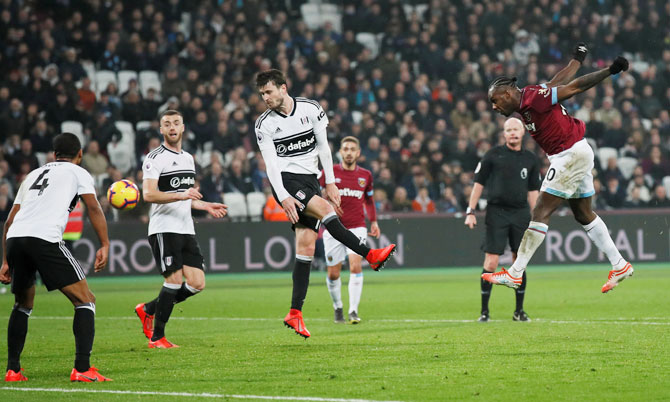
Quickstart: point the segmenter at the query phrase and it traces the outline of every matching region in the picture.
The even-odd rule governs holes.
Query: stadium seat
[[[266,202],[266,195],[262,192],[251,192],[246,195],[247,207],[250,219],[253,221],[260,221],[263,214],[263,209]]]
[[[414,11],[414,6],[410,4],[403,4],[403,8],[405,15],[408,20],[410,19],[412,14],[415,10]]]
[[[118,81],[119,95],[121,95],[127,91],[129,86],[128,82],[132,79],[138,80],[138,75],[135,71],[129,70],[122,70],[117,73]]]
[[[321,16],[322,23],[324,24],[327,22],[331,22],[334,31],[339,33],[342,32],[342,15],[338,12],[334,12],[336,13],[322,13]]]
[[[371,51],[371,57],[376,58],[379,53],[379,44],[377,41],[376,35],[372,33],[366,32],[360,32],[356,34],[356,41],[363,45]]]
[[[134,138],[134,136],[135,132],[131,122],[125,121],[116,121],[115,124],[116,128],[123,134],[132,134]]]
[[[414,11],[416,12],[418,17],[420,21],[423,21],[423,17],[426,10],[428,9],[429,5],[427,4],[416,4],[414,7]]]
[[[81,64],[86,73],[88,78],[90,78],[93,83],[95,79],[96,70],[95,65],[92,61],[84,60],[86,61],[81,61]]]
[[[351,114],[353,122],[357,124],[360,124],[362,120],[363,113],[361,111],[353,110],[355,111],[351,111]]]
[[[319,12],[323,14],[339,14],[339,11],[337,5],[328,3],[322,3],[319,7]]]
[[[38,162],[38,166],[42,166],[46,163],[47,157],[47,153],[43,152],[35,152],[35,157],[37,158]]]
[[[638,160],[636,158],[628,157],[620,157],[617,162],[617,165],[623,176],[628,181],[632,176],[633,172],[635,168],[638,164]]]
[[[162,86],[159,75],[156,71],[150,70],[144,70],[139,73],[139,84],[142,96],[146,97],[148,92],[149,88],[153,88],[160,94],[162,90]]]
[[[315,30],[321,27],[322,23],[321,17],[319,9],[319,4],[305,3],[300,6],[301,14],[304,21],[307,26],[309,30]]]
[[[223,202],[228,206],[227,215],[231,220],[235,221],[239,221],[246,220],[248,214],[247,211],[247,207],[244,193],[238,193],[230,192],[228,193],[223,193]]]
[[[150,121],[138,121],[136,124],[136,128],[135,126],[136,131],[139,131],[147,129],[152,126]]]
[[[95,92],[98,97],[107,87],[110,82],[115,84],[118,88],[117,76],[113,71],[107,70],[100,70],[95,73]]]
[[[607,147],[602,147],[598,149],[598,155],[602,169],[606,169],[607,165],[607,161],[612,157],[617,158],[618,154],[616,149],[615,148]]]
[[[670,176],[666,176],[662,178],[662,183],[665,188],[666,192],[666,196],[670,198]]]
[[[82,147],[86,146],[88,142],[83,130],[83,126],[81,122],[77,121],[63,121],[61,124],[61,132],[68,132],[73,134],[78,137],[81,143]]]
[[[592,138],[586,138],[587,143],[590,145],[594,152],[595,153],[596,153],[598,149],[597,142]]]

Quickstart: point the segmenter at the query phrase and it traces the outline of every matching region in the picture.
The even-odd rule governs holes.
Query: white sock
[[[361,297],[363,284],[363,272],[355,274],[350,274],[348,286],[349,296],[349,313],[354,312],[358,312],[358,309]]]
[[[509,272],[513,277],[521,278],[530,260],[539,246],[544,240],[549,226],[543,223],[531,221],[528,228],[525,232],[518,250],[516,259],[512,266],[510,267]]]
[[[589,237],[597,247],[601,251],[606,255],[614,269],[619,269],[624,267],[626,263],[614,243],[610,235],[607,227],[603,220],[598,215],[590,224],[583,225],[583,227]]]
[[[339,278],[333,281],[326,277],[327,285],[333,304],[334,309],[343,308],[343,303],[341,297],[341,279]]]

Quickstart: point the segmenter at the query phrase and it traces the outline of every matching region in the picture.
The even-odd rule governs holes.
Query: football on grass
[[[140,193],[136,184],[129,180],[121,180],[113,183],[109,188],[107,192],[107,198],[110,204],[115,208],[122,210],[130,210],[134,208],[139,201]]]

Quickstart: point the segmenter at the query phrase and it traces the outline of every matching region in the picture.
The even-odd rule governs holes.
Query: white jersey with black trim
[[[34,237],[50,242],[60,242],[67,222],[69,213],[74,209],[80,194],[96,194],[93,177],[84,169],[74,163],[63,161],[58,161],[47,164],[30,172],[20,186],[14,204],[21,206],[7,233],[7,238],[20,237]]]
[[[193,156],[184,150],[178,153],[161,145],[147,154],[142,167],[143,171],[143,179],[158,179],[158,190],[165,193],[184,192],[195,185],[195,166]],[[148,234],[164,233],[195,234],[194,225],[191,210],[192,201],[188,199],[163,204],[153,203],[150,209]]]
[[[293,109],[289,115],[270,109],[266,111],[256,120],[255,127],[257,142],[261,151],[274,149],[278,158],[278,167],[281,172],[288,172],[300,174],[318,174],[320,170],[318,164],[318,155],[317,142],[321,140],[315,134],[324,132],[329,122],[324,110],[317,101],[301,97],[295,97]]]

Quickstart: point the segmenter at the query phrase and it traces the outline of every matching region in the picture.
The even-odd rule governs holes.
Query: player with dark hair
[[[373,270],[380,270],[395,250],[395,243],[381,249],[370,249],[354,234],[343,226],[332,205],[321,196],[317,175],[320,171],[318,165],[321,161],[325,178],[325,192],[330,201],[337,207],[341,201],[339,191],[335,183],[331,151],[328,144],[326,130],[328,119],[320,104],[316,101],[300,97],[294,98],[288,94],[285,75],[280,71],[273,69],[258,73],[255,84],[268,108],[256,121],[255,128],[257,142],[265,162],[268,176],[275,197],[286,213],[296,234],[296,258],[293,274],[293,288],[291,308],[283,323],[305,338],[311,335],[305,327],[302,315],[302,308],[309,283],[310,269],[320,224],[325,226],[333,237],[361,256],[365,256]]]
[[[202,291],[205,286],[204,259],[196,239],[191,209],[205,210],[215,218],[223,218],[228,213],[224,204],[201,201],[202,195],[195,186],[195,163],[192,155],[182,149],[182,139],[185,128],[182,114],[175,110],[166,110],[160,116],[160,131],[163,135],[164,142],[148,154],[143,164],[143,200],[152,203],[149,215],[148,235],[154,258],[165,280],[158,296],[150,302],[138,304],[134,310],[142,323],[143,332],[149,340],[148,348],[172,348],[179,347],[165,338],[165,327],[175,305]]]
[[[605,294],[634,273],[632,265],[623,258],[617,249],[603,220],[593,212],[591,199],[594,193],[592,170],[594,166],[594,153],[584,138],[585,126],[583,122],[570,116],[560,102],[585,91],[611,76],[627,70],[630,63],[623,57],[618,56],[609,67],[577,78],[564,85],[562,80],[553,80],[546,84],[517,88],[515,77],[499,77],[491,83],[488,94],[494,110],[506,116],[519,112],[528,131],[547,154],[551,164],[542,185],[538,201],[532,212],[532,219],[523,237],[516,260],[510,269],[495,273],[484,273],[482,278],[492,283],[515,288],[521,284],[523,274],[530,259],[545,238],[550,217],[563,201],[567,200],[577,221],[581,224],[596,247],[606,255],[612,266],[607,280],[600,290]],[[573,66],[580,62],[570,61]]]
[[[73,329],[76,348],[74,367],[70,375],[70,381],[85,382],[112,381],[100,374],[96,368],[89,364],[95,333],[95,297],[89,289],[83,269],[65,245],[62,236],[70,213],[80,197],[84,201],[93,227],[101,244],[96,253],[94,269],[97,273],[104,268],[108,260],[109,244],[106,221],[96,196],[93,176],[79,166],[82,158],[81,141],[72,133],[62,133],[54,138],[53,145],[56,160],[30,172],[21,185],[4,227],[2,244],[4,252],[2,266],[0,270],[0,282],[10,284],[16,300],[9,319],[7,340],[8,360],[5,382],[26,381],[20,361],[28,329],[28,320],[34,305],[36,274],[37,270],[48,291],[59,289],[74,305]]]
[[[515,258],[523,235],[530,221],[530,211],[535,205],[539,192],[541,181],[539,160],[532,152],[522,149],[524,130],[523,122],[516,118],[509,118],[504,124],[505,144],[491,149],[484,156],[475,169],[474,185],[466,212],[465,224],[472,229],[478,223],[474,211],[485,187],[487,191],[487,202],[485,223],[486,229],[485,242],[481,245],[485,255],[482,274],[495,272],[500,257],[508,243]],[[516,290],[516,306],[513,316],[513,321],[531,321],[523,308],[527,280],[525,271],[520,285]],[[479,277],[481,292],[481,313],[478,322],[489,322],[489,302],[492,284]]]
[[[376,218],[376,211],[373,199],[373,181],[372,172],[357,165],[357,160],[360,155],[360,144],[358,139],[352,136],[348,136],[342,139],[339,152],[342,158],[342,163],[334,166],[335,183],[338,188],[341,199],[341,205],[335,207],[343,225],[358,237],[362,243],[366,243],[368,235],[379,238],[380,230]],[[333,302],[335,323],[345,323],[341,293],[341,281],[340,276],[343,260],[348,257],[350,274],[348,287],[349,299],[348,319],[351,324],[357,324],[361,321],[358,313],[363,284],[362,257],[351,250],[332,236],[327,229],[323,234],[323,240],[327,265],[327,287]],[[370,232],[366,229],[365,219],[366,211],[370,224]],[[325,186],[325,175],[319,175],[320,185]]]

